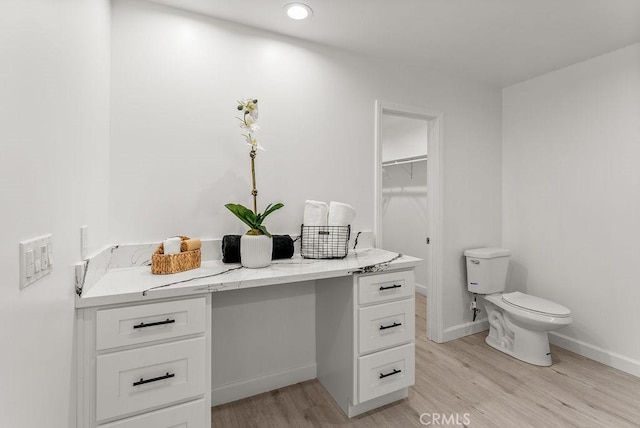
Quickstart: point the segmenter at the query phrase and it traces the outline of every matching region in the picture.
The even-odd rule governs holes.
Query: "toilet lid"
[[[567,317],[571,315],[571,311],[567,308],[557,303],[548,300],[518,292],[514,292],[510,293],[502,294],[502,300],[506,303],[524,310],[554,317]]]

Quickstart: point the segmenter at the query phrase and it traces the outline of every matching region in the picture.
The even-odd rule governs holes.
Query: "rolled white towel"
[[[329,206],[324,202],[311,200],[307,200],[305,204],[303,220],[303,224],[306,226],[327,226]]]
[[[328,224],[330,226],[346,226],[350,225],[355,218],[356,212],[354,208],[347,204],[339,202],[331,201],[329,205]]]
[[[181,245],[182,239],[179,237],[173,237],[167,239],[163,241],[163,251],[165,255],[173,254],[177,254],[181,252]]]

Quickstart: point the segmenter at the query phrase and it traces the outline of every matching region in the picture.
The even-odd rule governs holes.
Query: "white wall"
[[[504,113],[503,178],[504,182],[503,245],[513,250],[511,280],[513,288],[558,302],[572,309],[574,323],[552,339],[568,348],[640,375],[640,341],[637,334],[640,318],[637,304],[640,299],[637,268],[640,257],[640,169],[637,164],[640,157],[640,44],[631,46],[505,89],[503,95]]]
[[[6,0],[0,3],[0,135],[2,151],[0,158],[0,192],[2,199],[0,230],[0,332],[2,351],[0,355],[0,424],[4,427],[37,428],[44,427],[64,428],[75,426],[74,263],[80,260],[79,227],[84,224],[90,225],[92,246],[96,248],[107,243],[109,60],[109,2],[105,0],[70,0],[66,2]],[[19,265],[18,242],[46,233],[53,233],[54,269],[51,275],[23,290],[19,290]]]
[[[214,345],[212,351],[212,404],[216,405],[264,392],[293,383],[316,378],[315,281],[308,281],[299,283],[282,284],[245,290],[215,293],[212,300],[212,341]]]
[[[500,244],[501,240],[501,93],[499,89],[378,60],[144,2],[121,0],[114,2],[113,40],[110,238],[113,242],[153,241],[177,233],[203,237],[217,237],[231,233],[243,233],[245,227],[222,206],[228,202],[251,203],[248,154],[235,119],[236,98],[250,96],[260,99],[260,130],[256,135],[268,151],[259,153],[256,164],[260,206],[279,200],[287,205],[267,220],[268,228],[278,234],[298,231],[305,199],[338,200],[352,204],[359,212],[353,230],[374,229],[374,116],[376,99],[403,104],[410,104],[444,114],[444,277],[445,327],[453,327],[470,320],[462,251],[469,247]]]
[[[426,240],[428,236],[427,219],[427,162],[423,161],[412,164],[392,165],[384,167],[382,186],[382,245],[384,249],[424,259],[427,257],[427,247]],[[415,279],[417,285],[425,287],[427,283],[427,274],[426,263],[415,268]],[[421,287],[421,291],[425,292],[427,290]],[[428,122],[423,122],[426,127]]]
[[[410,117],[406,117],[383,113],[382,118],[381,134],[382,146],[382,161],[385,162],[410,157],[423,156],[427,155],[428,126],[426,121]]]

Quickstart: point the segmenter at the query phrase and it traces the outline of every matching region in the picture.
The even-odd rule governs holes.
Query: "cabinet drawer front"
[[[205,365],[205,337],[179,341],[98,356],[96,370],[97,400],[96,417],[99,421],[167,404],[197,396],[204,393],[206,372]]]
[[[406,270],[358,277],[358,288],[359,304],[366,304],[375,303],[407,297],[413,297],[415,288],[414,279],[414,270]]]
[[[205,400],[199,400],[129,418],[100,426],[99,428],[210,428],[210,408],[206,407]]]
[[[413,344],[408,344],[399,347],[379,352],[363,357],[358,357],[358,390],[359,404],[367,401],[412,385],[415,383],[415,353]]]
[[[360,354],[366,353],[412,341],[414,340],[415,322],[414,316],[415,310],[415,299],[406,299],[400,301],[365,307],[358,309],[359,331],[358,341]]]
[[[205,331],[205,297],[200,298],[148,304],[97,311],[96,349],[101,350],[115,347],[138,344],[156,340],[172,338]]]

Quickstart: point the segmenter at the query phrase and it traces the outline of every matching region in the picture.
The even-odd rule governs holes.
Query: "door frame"
[[[442,306],[443,280],[443,195],[442,187],[443,181],[443,113],[435,112],[420,107],[375,100],[375,177],[374,181],[375,193],[374,197],[375,209],[374,219],[376,247],[380,248],[383,244],[382,239],[382,141],[381,130],[383,114],[387,114],[427,121],[429,125],[428,139],[427,176],[427,229],[430,242],[427,246],[427,258],[424,262],[427,266],[427,321],[426,330],[427,338],[438,343],[443,342],[443,310]]]

